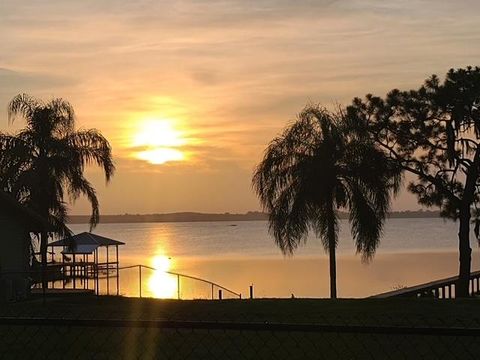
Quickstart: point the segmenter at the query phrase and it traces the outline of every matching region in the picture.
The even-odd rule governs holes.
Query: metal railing
[[[147,269],[152,271],[156,271],[174,276],[177,278],[177,299],[181,299],[181,290],[180,281],[182,278],[189,279],[201,282],[210,286],[211,290],[211,299],[214,300],[215,298],[215,289],[219,289],[218,295],[218,299],[223,299],[223,291],[231,295],[240,299],[242,298],[241,294],[234,291],[216,283],[208,280],[197,277],[179,273],[170,271],[165,271],[157,269],[153,267],[140,264],[136,265],[132,265],[118,268],[119,271],[130,269],[138,268],[138,277],[139,281],[138,285],[139,293],[139,297],[142,298],[142,269]]]

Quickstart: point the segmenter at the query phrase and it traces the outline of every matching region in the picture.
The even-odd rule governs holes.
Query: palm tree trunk
[[[337,297],[336,280],[336,254],[335,243],[332,244],[329,239],[329,254],[330,276],[330,298],[332,299],[336,299]]]
[[[336,235],[337,237],[336,228],[336,216],[335,211],[332,204],[328,212],[328,228],[327,232],[328,240],[329,256],[330,278],[330,299],[337,299],[336,274]]]

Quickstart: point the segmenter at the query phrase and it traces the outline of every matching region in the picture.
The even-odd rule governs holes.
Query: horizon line
[[[186,214],[214,215],[237,215],[260,214],[266,214],[268,213],[260,210],[250,210],[245,212],[213,212],[191,211],[182,211],[166,212],[144,213],[114,213],[100,214],[100,217],[105,216],[140,216],[163,215]],[[393,210],[388,212],[389,214],[396,213],[439,213],[439,210],[419,209],[414,210],[410,209],[404,210]],[[74,216],[85,216],[90,217],[90,214],[70,214],[69,217]],[[340,210],[339,213],[348,213],[348,211],[344,211]]]

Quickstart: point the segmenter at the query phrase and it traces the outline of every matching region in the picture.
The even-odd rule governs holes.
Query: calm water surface
[[[283,257],[268,232],[268,224],[264,221],[246,222],[141,223],[101,224],[95,229],[95,233],[125,242],[120,251],[121,266],[137,264],[142,264],[202,277],[231,288],[245,295],[250,284],[255,284],[256,295],[265,297],[292,296],[318,297],[328,295],[328,261],[320,241],[311,235],[304,246],[300,247],[293,257]],[[340,296],[357,297],[390,290],[395,286],[405,286],[456,274],[457,224],[441,219],[426,219],[388,219],[380,246],[374,259],[370,264],[363,264],[359,256],[355,256],[355,249],[347,220],[341,220],[338,251],[338,284]],[[177,287],[173,280],[157,274],[150,274],[143,294],[160,297],[175,297]],[[136,275],[122,276],[122,294],[137,296]],[[89,230],[87,224],[75,224],[70,226],[75,233]],[[204,294],[188,295],[194,297],[209,297],[210,291],[202,290]],[[183,286],[183,292],[194,285]],[[474,251],[474,267],[478,255]],[[472,241],[472,248],[478,248]]]
[[[125,242],[126,244],[121,250],[124,257],[143,259],[157,253],[166,254],[173,257],[215,258],[222,257],[234,258],[269,257],[281,258],[282,254],[275,244],[268,232],[268,223],[264,221],[247,221],[234,223],[220,222],[158,223],[140,223],[102,224],[98,225],[94,232],[98,234]],[[457,246],[457,224],[443,219],[389,219],[377,253],[429,251],[454,250]],[[342,219],[340,227],[338,254],[354,254],[356,250],[350,233],[348,221]],[[324,253],[322,243],[313,235],[309,235],[306,244],[295,253],[296,257],[320,255]],[[84,224],[69,225],[73,231],[77,233],[88,230],[88,226]]]

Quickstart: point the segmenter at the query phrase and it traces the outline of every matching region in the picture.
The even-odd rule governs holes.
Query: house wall
[[[8,212],[4,209],[0,208],[0,300],[16,300],[28,296],[30,286],[29,275],[25,272],[29,271],[29,250],[30,236],[26,228],[25,224],[14,215]]]

